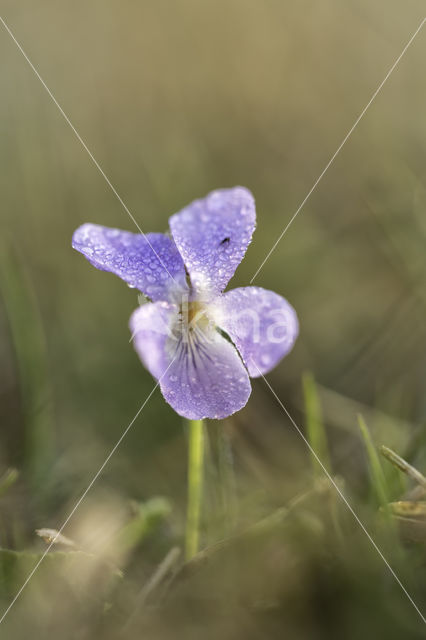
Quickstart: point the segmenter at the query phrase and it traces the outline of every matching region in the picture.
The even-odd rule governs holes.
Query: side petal
[[[173,332],[178,321],[178,306],[167,302],[146,303],[135,310],[131,316],[129,324],[135,349],[144,365],[157,381],[167,370],[176,349],[175,341]]]
[[[214,330],[204,331],[185,339],[180,328],[177,307],[163,303],[155,303],[142,306],[133,313],[130,322],[135,348],[141,360],[153,375],[160,380],[160,387],[165,399],[178,414],[189,419],[224,418],[239,410],[246,404],[251,392],[250,381],[246,370],[234,346]]]
[[[171,217],[169,221],[171,232],[191,278],[192,285],[196,292],[208,295],[223,291],[242,259],[251,240],[255,225],[256,218],[254,198],[248,190],[242,187],[212,191],[206,198],[195,201],[185,208]]]
[[[188,289],[186,282],[185,270],[183,262],[174,242],[170,237],[160,233],[149,233],[144,235],[101,226],[95,224],[85,223],[73,233],[72,246],[86,257],[92,265],[101,270],[112,272],[125,281],[129,286],[137,288],[153,300],[170,300],[180,295]]]
[[[217,325],[229,335],[238,349],[251,377],[257,377],[268,372],[276,366],[280,360],[290,352],[298,335],[298,322],[296,313],[292,306],[282,297],[275,293],[258,287],[244,287],[229,291],[215,301],[211,312]]]

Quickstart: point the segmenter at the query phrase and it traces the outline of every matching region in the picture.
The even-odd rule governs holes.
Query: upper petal
[[[276,366],[281,359],[291,351],[298,334],[298,322],[295,310],[284,298],[273,292],[257,287],[244,287],[229,291],[215,301],[212,310],[216,322],[219,327],[228,333],[238,349],[251,377],[256,377],[266,373]]]
[[[209,293],[218,293],[223,291],[242,259],[250,242],[255,226],[256,219],[254,198],[248,190],[242,187],[236,187],[231,189],[215,190],[203,199],[197,200],[170,218],[170,229],[190,276],[192,285],[196,292]]]
[[[135,348],[142,361],[149,370],[160,382],[160,387],[164,397],[177,413],[189,419],[215,418],[220,419],[228,416],[242,408],[250,397],[251,387],[247,372],[234,346],[213,329],[206,330],[186,339],[180,328],[177,307],[163,303],[155,303],[142,306],[133,313],[130,322]]]
[[[127,284],[138,289],[153,300],[170,300],[188,290],[184,265],[181,257],[172,238],[160,233],[149,233],[144,235],[88,223],[78,228],[73,235],[72,246],[79,251],[98,269],[114,273],[124,280]]]

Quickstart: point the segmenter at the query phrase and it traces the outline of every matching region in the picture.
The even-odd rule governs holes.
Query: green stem
[[[187,511],[186,534],[186,545],[185,554],[188,561],[198,552],[199,548],[200,526],[203,485],[204,445],[204,425],[202,420],[188,421],[189,430],[188,433],[188,496]]]

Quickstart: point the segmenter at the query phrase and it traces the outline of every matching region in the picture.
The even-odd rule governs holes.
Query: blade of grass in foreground
[[[303,375],[302,381],[304,398],[306,420],[307,438],[312,448],[322,463],[329,473],[331,472],[331,466],[327,438],[323,422],[321,408],[315,381],[313,376],[309,371]],[[324,472],[315,456],[311,453],[313,471],[316,478],[323,478]]]
[[[387,539],[386,545],[388,553],[392,553],[393,558],[403,565],[405,560],[403,548],[400,543],[399,537],[398,524],[392,513],[390,490],[380,460],[377,449],[372,439],[370,432],[362,415],[358,414],[358,422],[364,444],[367,452],[369,473],[372,492],[380,508],[383,518]]]
[[[53,435],[53,424],[50,383],[47,368],[47,355],[45,335],[36,296],[30,280],[21,261],[15,253],[3,246],[0,255],[0,292],[8,320],[16,358],[25,424],[23,454],[22,460],[23,474],[27,479],[34,495],[41,498],[45,488],[45,484],[52,457]]]
[[[307,438],[309,443],[316,455],[311,452],[311,457],[314,476],[317,485],[322,481],[325,475],[324,468],[331,475],[332,469],[327,436],[324,425],[322,414],[320,401],[314,377],[311,372],[306,372],[302,378],[303,391],[305,407]],[[333,489],[330,494],[330,514],[336,536],[336,540],[340,545],[344,545],[344,538],[339,518],[338,503],[338,496]],[[319,459],[324,467],[320,465]]]
[[[358,414],[358,422],[359,426],[366,450],[368,458],[368,465],[372,489],[380,506],[381,506],[389,513],[388,505],[390,501],[390,499],[386,480],[377,451],[375,446],[372,440],[370,432],[362,415]]]

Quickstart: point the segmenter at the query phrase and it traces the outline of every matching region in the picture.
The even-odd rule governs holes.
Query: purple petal
[[[160,379],[166,370],[171,361],[170,354],[174,352],[173,343],[173,329],[178,320],[178,306],[167,302],[157,302],[144,304],[133,312],[129,324],[135,348],[143,364],[156,379]],[[170,352],[165,351],[169,342],[171,346]]]
[[[163,396],[178,414],[189,419],[215,418],[220,419],[228,416],[242,408],[250,397],[251,387],[247,372],[234,346],[211,327],[195,333],[188,341],[184,340],[179,327],[179,319],[176,306],[165,303],[154,303],[142,306],[133,313],[130,322],[135,348],[142,361],[152,374],[159,380]]]
[[[92,265],[102,270],[112,272],[124,280],[129,286],[137,288],[153,300],[171,300],[180,295],[188,289],[186,282],[185,270],[183,262],[174,242],[170,237],[160,233],[150,233],[143,235],[87,223],[78,228],[74,233],[72,241],[72,246],[86,257]]]
[[[296,314],[293,308],[284,298],[273,292],[257,287],[246,287],[232,290],[226,293],[215,301],[213,309],[215,321],[220,328],[227,332],[237,347],[241,355],[251,377],[256,377],[266,373],[276,366],[281,359],[291,351],[298,334],[298,322]]]
[[[242,187],[212,191],[206,198],[195,201],[169,219],[171,232],[189,273],[194,290],[205,294],[218,293],[223,291],[242,259],[251,240],[255,225],[255,204],[252,194]]]

